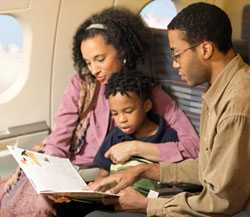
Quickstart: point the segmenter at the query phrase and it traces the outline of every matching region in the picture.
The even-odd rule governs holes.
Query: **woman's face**
[[[106,84],[111,75],[115,72],[117,72],[121,70],[122,64],[120,60],[118,52],[111,44],[107,44],[103,37],[101,35],[97,35],[92,38],[89,38],[81,42],[81,50],[82,56],[86,63],[88,68],[93,76],[95,76],[96,80],[100,82],[102,84]]]

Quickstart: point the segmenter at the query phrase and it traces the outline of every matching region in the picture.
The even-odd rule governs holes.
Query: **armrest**
[[[163,184],[159,184],[159,189],[156,190],[159,192],[159,196],[163,197],[166,196],[174,195],[183,192],[189,192],[194,193],[203,191],[202,190],[202,186],[198,185],[190,184],[183,184],[173,185]]]

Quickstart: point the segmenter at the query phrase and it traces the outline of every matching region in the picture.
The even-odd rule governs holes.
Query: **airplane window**
[[[25,70],[23,70],[23,54],[22,49],[23,37],[21,25],[18,22],[14,17],[5,15],[0,15],[0,63],[0,103],[6,103],[18,94],[22,88],[24,83],[27,78],[27,74],[25,77]]]
[[[143,19],[150,27],[160,29],[166,29],[168,24],[171,20],[177,13],[176,7],[175,6],[172,0],[154,0],[152,1],[144,7],[140,13]]]

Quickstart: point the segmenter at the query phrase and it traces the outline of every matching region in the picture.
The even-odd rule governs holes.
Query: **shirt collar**
[[[230,82],[234,76],[238,71],[240,67],[244,64],[244,62],[240,56],[238,55],[232,59],[226,66],[223,71],[219,74],[214,82],[209,88],[205,94],[203,95],[203,99],[209,107],[213,107],[216,105],[227,86]]]

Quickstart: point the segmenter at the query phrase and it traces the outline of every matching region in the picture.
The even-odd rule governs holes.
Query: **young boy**
[[[140,163],[151,163],[153,162],[135,156],[124,164],[115,164],[109,159],[105,158],[105,152],[112,146],[118,143],[126,141],[139,140],[147,142],[158,143],[173,141],[178,141],[177,135],[176,131],[168,126],[162,118],[152,112],[152,102],[150,98],[151,92],[154,85],[153,81],[138,71],[132,71],[128,72],[123,71],[123,72],[114,73],[108,81],[105,91],[105,96],[108,100],[112,117],[115,123],[116,127],[108,134],[95,157],[94,164],[101,169],[96,179],[96,180],[109,175],[110,173],[125,169],[128,167],[137,165]],[[135,183],[134,188],[143,194],[147,194],[149,189],[155,189],[155,186],[152,181],[143,179]]]

